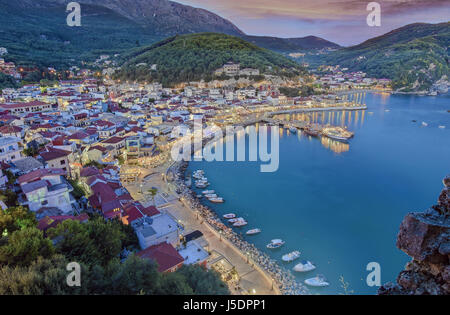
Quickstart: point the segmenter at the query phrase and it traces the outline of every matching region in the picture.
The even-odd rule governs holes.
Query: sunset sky
[[[393,29],[415,22],[428,22],[432,23],[449,21],[450,11],[450,0],[381,0],[377,1],[381,6],[381,27],[369,27],[366,22],[366,18],[369,12],[365,10],[370,1],[358,0],[178,0],[174,1],[209,10],[231,21],[247,34],[256,35],[265,35],[281,37],[301,37],[311,35],[319,36],[345,46],[356,44],[375,36],[381,35]]]

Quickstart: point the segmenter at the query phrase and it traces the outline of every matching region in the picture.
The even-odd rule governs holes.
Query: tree
[[[228,288],[224,282],[220,279],[220,275],[216,272],[197,265],[185,265],[176,272],[180,274],[186,279],[188,284],[193,290],[193,294],[204,295],[226,295],[230,294]]]
[[[150,195],[153,203],[155,202],[155,198],[158,192],[158,189],[156,188],[151,188],[153,189],[149,189],[148,192]]]
[[[15,232],[8,236],[7,243],[0,247],[0,264],[7,264],[11,266],[28,266],[39,257],[47,258],[53,255],[54,251],[54,248],[51,241],[43,236],[43,232],[34,227],[29,227],[22,230],[15,231]]]
[[[126,236],[119,226],[113,222],[107,221],[100,217],[97,217],[85,223],[81,223],[77,221],[67,220],[61,223],[55,228],[49,229],[48,234],[50,238],[58,240],[55,245],[57,251],[65,256],[72,261],[82,262],[89,266],[99,265],[106,266],[113,258],[118,258],[123,247],[122,243]]]
[[[0,200],[4,202],[8,207],[13,207],[18,205],[18,199],[17,194],[13,191],[9,189],[5,190],[1,190],[0,193]]]
[[[16,207],[11,207],[4,210],[0,210],[0,236],[3,234],[10,234],[18,230],[21,230],[28,227],[33,227],[37,225],[37,221],[34,214],[27,208],[20,206]]]

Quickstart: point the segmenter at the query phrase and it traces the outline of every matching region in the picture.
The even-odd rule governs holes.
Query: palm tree
[[[157,195],[158,191],[158,189],[156,188],[151,188],[153,189],[149,189],[148,192],[150,195],[153,203],[154,203],[156,195]]]

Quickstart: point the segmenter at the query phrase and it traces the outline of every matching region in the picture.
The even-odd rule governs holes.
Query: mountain
[[[172,1],[164,0],[77,0],[83,8],[83,4],[101,6],[107,8],[128,19],[136,22],[144,27],[152,30],[155,35],[166,37],[178,34],[205,32],[216,32],[234,35],[243,35],[244,33],[233,24],[227,20],[209,11],[202,9],[180,4]],[[68,0],[45,0],[52,3],[67,4]],[[36,2],[36,0],[27,0],[25,1]]]
[[[329,64],[336,64],[355,70],[365,71],[371,76],[380,78],[384,77],[392,79],[394,88],[406,92],[413,91],[426,90],[435,82],[445,76],[450,79],[449,67],[450,23],[433,24],[418,23],[405,26],[378,37],[366,41],[358,45],[342,49],[327,55],[322,62]]]
[[[115,78],[126,80],[137,81],[157,81],[167,85],[189,81],[194,81],[202,79],[208,80],[212,79],[214,71],[228,62],[240,63],[242,68],[256,68],[263,72],[268,71],[285,76],[299,74],[302,70],[299,64],[277,53],[256,46],[237,37],[218,33],[201,33],[175,36],[144,48],[135,49],[120,57],[125,62]],[[151,71],[150,67],[156,63],[157,71]]]
[[[241,37],[242,38],[258,46],[275,51],[282,52],[296,52],[304,50],[319,49],[324,49],[329,48],[336,49],[341,47],[339,45],[321,38],[313,36],[309,36],[300,38],[282,38],[263,36],[254,36],[246,35]]]
[[[300,39],[279,39],[271,37],[248,36],[230,22],[208,11],[165,0],[80,0],[82,19],[82,27],[69,27],[66,23],[66,5],[69,0],[0,0],[0,11],[2,15],[0,22],[0,47],[6,47],[10,53],[4,58],[23,66],[51,66],[59,69],[72,65],[79,65],[81,61],[93,61],[101,54],[113,54],[120,53],[132,48],[151,44],[173,35],[202,32],[213,32],[239,36],[269,49],[286,52],[313,47],[321,48],[327,41],[312,37]]]
[[[163,38],[156,35],[151,29],[147,29],[136,23],[107,8],[93,5],[82,5],[82,27],[68,27],[66,21],[67,14],[65,6],[40,0],[19,0],[15,1],[5,0],[0,0],[0,11],[3,15],[0,19],[0,47],[6,47],[9,53],[4,57],[8,60],[23,66],[51,66],[59,69],[72,65],[79,65],[81,60],[94,60],[101,54],[108,54],[119,53],[140,45],[148,45]]]

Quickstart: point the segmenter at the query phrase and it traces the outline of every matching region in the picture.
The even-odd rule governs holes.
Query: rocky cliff
[[[393,295],[397,294],[408,295],[450,295],[450,289],[450,189],[450,175],[443,180],[444,188],[438,199],[438,204],[425,211],[424,213],[410,213],[404,219],[401,225],[397,240],[397,247],[413,258],[412,261],[408,263],[403,271],[399,274],[395,283],[389,283],[383,286],[379,289],[378,294],[383,295]]]

